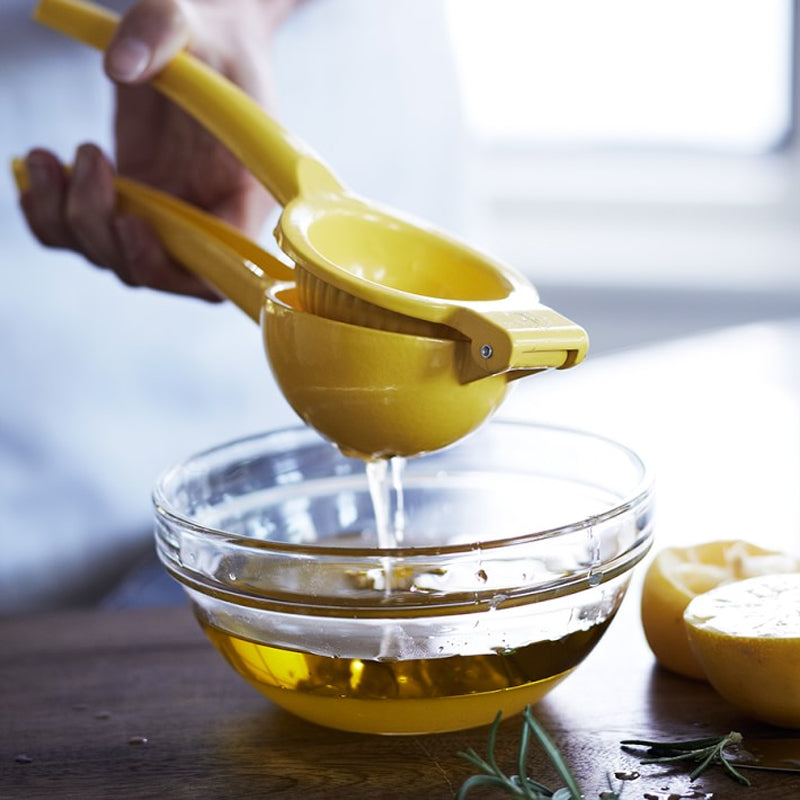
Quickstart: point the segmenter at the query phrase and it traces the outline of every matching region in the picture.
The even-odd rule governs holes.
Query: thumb
[[[190,37],[190,24],[177,0],[140,0],[123,16],[105,53],[104,67],[110,79],[123,83],[144,83],[159,72],[179,50],[186,46]]]

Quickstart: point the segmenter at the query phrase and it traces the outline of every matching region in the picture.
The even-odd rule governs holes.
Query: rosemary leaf
[[[552,796],[551,800],[575,800],[577,796],[573,794],[571,790],[566,787],[563,787],[555,791]],[[578,800],[584,796],[582,795],[577,795]]]
[[[731,731],[727,735],[700,739],[676,741],[653,741],[637,739],[627,739],[620,742],[623,749],[646,748],[648,757],[640,759],[642,764],[675,764],[686,761],[698,762],[691,772],[689,777],[693,780],[714,764],[720,764],[725,772],[731,777],[746,786],[751,785],[749,780],[740,774],[729,761],[725,751],[728,746],[740,744],[743,738],[739,732]]]
[[[576,780],[561,754],[544,729],[533,716],[529,706],[525,708],[524,715],[525,721],[537,737],[553,765],[571,793],[574,800],[581,800],[583,795]]]
[[[498,711],[490,729],[488,741],[487,745],[488,761],[495,774],[502,774],[497,764],[495,756],[495,750],[497,733],[502,719],[502,711]]]
[[[722,762],[723,768],[728,774],[732,778],[745,786],[750,786],[751,782],[735,768],[731,762],[724,758],[723,757]]]
[[[523,713],[523,726],[516,760],[518,775],[504,775],[497,762],[495,752],[497,735],[502,715],[499,711],[490,728],[487,744],[487,755],[485,759],[479,756],[472,748],[458,754],[481,772],[466,779],[456,794],[456,800],[464,800],[472,789],[491,787],[503,790],[508,796],[525,800],[583,800],[584,796],[569,768],[556,746],[532,714],[528,706]],[[554,791],[542,783],[527,776],[526,763],[528,750],[532,735],[536,738],[566,786]]]
[[[712,748],[708,748],[708,754],[694,770],[690,774],[690,780],[693,780],[697,777],[715,761],[720,755],[716,749]],[[718,759],[724,761],[724,758]]]
[[[525,800],[531,800],[534,796],[531,792],[528,783],[528,779],[526,775],[526,763],[531,731],[530,726],[525,724],[522,729],[517,761],[518,779],[524,793]],[[540,784],[537,788],[543,788]]]

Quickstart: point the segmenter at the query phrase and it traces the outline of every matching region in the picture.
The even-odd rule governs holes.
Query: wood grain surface
[[[0,792],[1,800],[67,800],[177,798],[196,800],[252,800],[264,798],[409,798],[431,800],[450,798],[472,770],[456,753],[471,746],[483,754],[487,728],[435,736],[375,737],[330,731],[299,720],[280,710],[237,677],[206,640],[188,608],[72,612],[16,618],[0,622]],[[536,708],[536,714],[560,746],[590,798],[598,798],[610,773],[638,771],[641,777],[627,781],[622,800],[693,798],[800,798],[800,776],[752,771],[753,788],[742,788],[716,770],[691,784],[683,772],[640,764],[617,744],[624,737],[691,737],[736,729],[748,736],[775,735],[775,731],[743,719],[704,684],[681,679],[654,667],[639,628],[636,599],[629,596],[604,640],[579,669]],[[498,749],[500,764],[513,773],[520,719],[508,719],[501,726]],[[535,745],[529,758],[529,774],[558,787],[552,767]],[[474,792],[474,799],[497,797],[497,793]]]

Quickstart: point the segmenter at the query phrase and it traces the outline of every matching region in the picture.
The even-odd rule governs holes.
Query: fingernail
[[[121,81],[131,81],[139,78],[150,62],[152,55],[150,47],[143,41],[137,38],[127,37],[115,43],[108,52],[107,59],[107,69],[111,78]]]
[[[35,190],[44,190],[49,188],[51,183],[51,176],[48,162],[33,153],[26,160],[26,166],[31,186]]]

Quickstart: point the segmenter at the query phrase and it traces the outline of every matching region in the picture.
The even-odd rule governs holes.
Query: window
[[[485,246],[540,279],[661,284],[688,281],[706,286],[800,285],[800,206],[800,161],[792,144],[794,20],[791,0],[525,0],[447,0],[448,20],[472,148],[469,198],[473,228]]]

